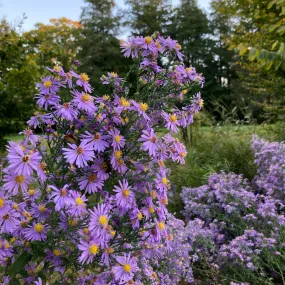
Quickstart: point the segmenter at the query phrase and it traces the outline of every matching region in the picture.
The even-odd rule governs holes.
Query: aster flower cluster
[[[251,181],[246,180],[240,175],[229,173],[214,174],[209,177],[207,185],[196,188],[184,188],[181,195],[185,205],[184,215],[189,222],[185,230],[185,234],[192,248],[190,255],[196,256],[196,260],[193,259],[192,267],[195,277],[213,280],[218,283],[224,280],[225,284],[276,284],[284,281],[284,271],[281,266],[285,255],[285,241],[284,237],[285,229],[285,202],[283,192],[275,186],[282,181],[282,168],[277,172],[272,172],[277,164],[281,166],[284,159],[285,148],[283,143],[269,143],[254,136],[252,143],[258,169],[256,177]]]
[[[126,284],[141,285],[176,284],[182,278],[191,279],[190,262],[187,253],[189,246],[183,242],[181,234],[183,225],[168,214],[167,207],[168,199],[167,192],[170,187],[169,172],[164,163],[168,160],[183,164],[188,151],[172,134],[192,123],[194,115],[200,110],[203,104],[200,93],[194,94],[194,89],[203,86],[204,78],[191,67],[185,67],[180,61],[183,57],[179,44],[171,39],[155,36],[149,37],[137,37],[121,44],[124,54],[134,58],[134,64],[126,77],[121,79],[114,71],[102,76],[102,83],[110,86],[110,92],[102,97],[94,95],[87,73],[79,73],[75,70],[65,71],[59,65],[48,69],[51,73],[37,85],[39,92],[35,97],[39,109],[28,122],[28,129],[23,131],[24,139],[18,143],[10,142],[7,148],[8,164],[4,170],[4,177],[0,192],[0,258],[2,282],[8,279],[11,284],[23,283],[28,284]],[[63,88],[69,90],[70,101],[63,101],[60,93]],[[136,73],[137,85],[129,82],[129,73]],[[39,136],[35,134],[39,128],[43,133]],[[162,128],[166,128],[165,134],[161,135]],[[160,66],[162,59],[168,63]]]

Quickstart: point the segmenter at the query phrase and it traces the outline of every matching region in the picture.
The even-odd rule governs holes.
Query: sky
[[[81,11],[81,7],[84,6],[84,0],[20,0],[0,0],[0,19],[4,17],[10,22],[14,23],[18,23],[24,14],[27,17],[23,25],[23,30],[26,31],[32,29],[35,23],[39,22],[47,24],[50,18],[55,18],[64,17],[68,18],[72,20],[79,20],[80,15]],[[198,0],[199,6],[202,8],[207,9],[209,5],[210,0]],[[119,7],[123,7],[124,0],[115,0]],[[179,0],[172,0],[175,5]]]

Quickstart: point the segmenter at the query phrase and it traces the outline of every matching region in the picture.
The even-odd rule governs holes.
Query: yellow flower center
[[[103,98],[104,101],[107,101],[111,98],[107,95],[104,95]]]
[[[34,189],[30,189],[28,192],[28,193],[30,196],[34,196],[35,194],[35,190]]]
[[[63,188],[62,190],[61,188],[60,195],[61,196],[66,196],[67,194],[67,190]]]
[[[180,44],[176,43],[176,47],[179,51],[182,47]]]
[[[77,206],[80,206],[84,204],[83,200],[79,197],[78,196],[75,200]]]
[[[61,251],[59,249],[55,249],[54,248],[53,253],[55,256],[60,256],[61,255]]]
[[[137,215],[138,220],[141,220],[143,217],[142,213],[140,211]]]
[[[148,36],[143,39],[145,39],[145,43],[148,44],[152,43],[152,38]]]
[[[186,156],[186,152],[181,152],[180,155],[181,157],[185,158]]]
[[[170,121],[173,123],[177,121],[177,118],[175,114],[172,114],[170,117]]]
[[[83,231],[85,235],[88,235],[89,231],[88,228],[84,228]]]
[[[61,70],[60,66],[56,65],[56,67],[55,65],[53,69],[55,70],[53,71],[59,72]]]
[[[124,107],[129,107],[130,106],[130,102],[123,97],[121,98],[120,99],[120,105]]]
[[[185,89],[181,91],[183,92],[182,93],[185,95],[187,92],[187,90]]]
[[[161,202],[163,205],[167,205],[168,203],[168,202],[167,198],[163,198],[162,197]]]
[[[44,205],[40,205],[39,207],[39,211],[42,213],[44,213],[46,211],[46,207]]]
[[[200,108],[202,108],[204,104],[204,100],[202,98],[199,104]]]
[[[156,191],[151,191],[151,194],[150,192],[152,199],[154,199],[158,196],[157,195]]]
[[[165,177],[163,177],[161,181],[162,181],[162,184],[167,185],[167,178]]]
[[[113,72],[110,73],[112,77],[117,77],[119,75],[117,73]]]
[[[9,249],[10,247],[10,245],[7,241],[4,245],[5,250],[6,249]]]
[[[42,224],[38,223],[34,226],[34,230],[39,233],[41,233],[43,231],[44,227]]]
[[[98,253],[99,249],[98,245],[94,244],[92,244],[89,248],[89,250],[90,254],[95,255]]]
[[[131,271],[131,265],[129,264],[124,264],[123,267],[124,271],[128,273]]]
[[[86,93],[83,95],[82,94],[81,100],[84,102],[86,102],[90,100],[90,95]]]
[[[127,197],[125,198],[129,197],[130,194],[130,190],[128,189],[126,189],[122,191],[124,197]]]
[[[115,138],[115,140],[118,144],[121,140],[121,139],[120,135],[116,135]]]
[[[88,176],[88,181],[90,182],[94,182],[97,178],[96,174],[93,173]]]
[[[151,213],[151,214],[155,212],[155,209],[153,207],[149,207],[149,213]]]
[[[3,197],[1,198],[0,199],[0,208],[2,208],[5,204],[5,198]]]
[[[160,230],[164,230],[165,229],[165,225],[164,222],[159,222],[157,225],[159,229]]]
[[[49,88],[52,84],[52,82],[48,80],[49,81],[46,81],[43,83],[45,87]]]
[[[98,220],[100,225],[104,226],[107,225],[108,221],[108,220],[107,216],[103,215],[102,214],[99,218],[99,220]]]
[[[87,82],[89,81],[89,77],[86,73],[82,73],[81,75],[80,73],[80,77],[82,81]]]
[[[102,136],[98,133],[97,132],[94,136],[94,140],[96,141],[100,139],[101,137]]]
[[[148,108],[148,105],[145,103],[140,103],[139,105],[141,110],[144,112],[146,112]]]
[[[115,150],[115,155],[116,159],[118,159],[122,157],[122,151],[118,150],[116,152]]]
[[[187,73],[189,73],[193,70],[191,69],[193,68],[189,67],[185,69]]]

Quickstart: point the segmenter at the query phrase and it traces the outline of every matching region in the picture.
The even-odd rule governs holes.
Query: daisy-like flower
[[[105,180],[109,178],[109,174],[107,173],[108,169],[108,166],[106,162],[105,162],[103,157],[99,156],[94,159],[94,164],[92,166],[92,170],[93,168],[96,172],[99,179]]]
[[[80,190],[85,191],[85,192],[90,194],[95,193],[101,190],[104,184],[103,181],[103,179],[98,176],[98,174],[99,173],[93,172],[88,175],[84,176],[82,180],[81,178],[79,181],[79,186]]]
[[[5,240],[1,239],[0,240],[0,261],[2,262],[5,258],[10,257],[12,256],[13,252],[12,248],[9,242]],[[7,284],[8,285],[9,283],[9,278],[7,283],[2,283],[3,285]]]
[[[23,195],[25,199],[25,200],[29,200],[34,201],[38,198],[40,197],[40,191],[36,189],[29,189],[28,191],[24,192],[24,195]]]
[[[38,221],[44,221],[49,215],[51,211],[51,210],[46,207],[46,204],[42,203],[40,204],[32,203],[30,212],[32,216],[38,218]]]
[[[52,198],[55,204],[55,210],[58,211],[59,211],[65,207],[74,204],[74,200],[71,197],[71,192],[72,191],[68,190],[69,185],[64,185],[64,187],[60,189],[56,188],[55,186],[49,185],[48,187],[52,189],[53,190],[51,194],[50,193],[50,198]]]
[[[39,138],[39,136],[33,134],[33,131],[31,129],[27,129],[23,131],[18,134],[24,134],[25,137],[23,143],[24,145],[28,144],[29,141],[33,146],[37,145],[35,144],[40,141]]]
[[[158,173],[155,180],[156,184],[156,188],[161,191],[167,191],[167,187],[169,182],[164,171],[162,170],[161,169],[160,173]]]
[[[31,178],[23,175],[18,175],[12,172],[13,171],[8,171],[6,175],[4,176],[3,181],[4,181],[3,188],[4,189],[9,192],[13,195],[17,195],[19,190],[19,189],[23,192],[27,191],[28,188],[28,184],[32,183],[31,182]]]
[[[98,152],[103,152],[108,146],[109,148],[109,144],[107,141],[109,137],[109,136],[103,134],[99,132],[97,132],[94,134],[92,134],[88,131],[86,131],[84,135],[83,133],[81,136],[82,140],[80,141],[83,143],[89,144],[94,150]]]
[[[38,104],[40,108],[45,108],[43,109],[47,110],[49,106],[54,106],[58,105],[60,101],[60,97],[58,95],[54,94],[48,94],[42,95],[44,94],[40,94],[34,97],[37,99],[36,103]]]
[[[134,275],[134,273],[138,271],[137,261],[136,258],[132,257],[131,257],[130,253],[128,254],[125,253],[124,256],[120,256],[116,257],[116,260],[119,265],[114,266],[112,269],[113,275],[114,273],[115,280],[122,282],[127,282],[133,279]]]
[[[97,108],[94,103],[94,96],[93,98],[90,94],[82,92],[78,92],[76,89],[75,91],[71,93],[74,95],[74,99],[72,101],[73,104],[80,110],[86,111],[88,114],[93,115]]]
[[[159,148],[158,141],[158,140],[155,133],[153,129],[151,128],[152,129],[142,131],[142,135],[140,139],[138,141],[144,142],[143,143],[141,147],[142,150],[150,152],[149,153],[149,155],[155,157],[158,149]]]
[[[194,112],[194,113],[198,113],[200,111],[204,104],[204,100],[201,98],[201,94],[199,91],[192,99],[192,103],[191,105]]]
[[[120,47],[122,48],[122,52],[123,52],[125,57],[129,57],[131,56],[133,58],[138,58],[138,50],[136,42],[136,40],[133,36],[132,38],[128,39],[128,41],[121,40],[120,43]]]
[[[148,105],[145,103],[138,103],[133,100],[131,100],[132,105],[136,108],[133,108],[141,115],[142,115],[145,120],[149,121],[151,119],[147,116],[146,112],[148,109]]]
[[[119,181],[119,186],[115,186],[114,188],[114,192],[116,192],[115,199],[117,206],[121,207],[125,209],[130,209],[132,205],[135,201],[135,195],[133,191],[131,190],[127,180],[124,179],[121,183],[121,181]]]
[[[17,175],[22,175],[26,177],[30,176],[33,172],[33,170],[37,170],[40,162],[41,158],[40,154],[36,151],[32,152],[32,151],[27,152],[27,151],[24,152],[22,148],[18,145],[14,146],[8,147],[8,152],[9,152],[7,156],[9,163],[8,169],[10,169],[14,171]]]
[[[14,230],[17,229],[20,223],[19,217],[20,219],[20,214],[16,211],[15,210],[10,208],[7,213],[0,214],[0,233],[5,233],[10,234],[8,233],[13,233]]]
[[[92,234],[99,237],[102,236],[102,232],[106,230],[110,218],[109,214],[109,210],[107,206],[104,204],[99,204],[98,206],[93,208],[93,210],[89,210],[90,214],[89,230],[91,233]]]
[[[33,225],[27,226],[29,227],[25,229],[24,234],[25,238],[30,241],[43,241],[47,238],[47,234],[46,236],[48,229],[49,229],[47,225],[40,223],[35,223],[34,221]]]
[[[37,88],[40,90],[40,94],[46,95],[49,94],[56,94],[60,87],[63,86],[61,82],[57,79],[54,78],[50,76],[49,76],[42,79],[42,83],[40,83],[36,84]]]
[[[128,169],[126,165],[125,164],[125,160],[124,162],[122,151],[118,150],[115,150],[112,155],[111,158],[111,164],[114,170],[118,171],[120,173],[125,173],[127,170]]]
[[[60,117],[69,121],[73,121],[78,116],[78,112],[71,104],[67,102],[62,105],[57,105],[56,108],[55,114]]]
[[[110,131],[109,133],[111,136],[113,140],[112,145],[112,146],[115,150],[119,150],[125,146],[125,142],[126,142],[125,138],[121,135],[120,136],[120,132],[119,130],[115,128],[115,129]]]
[[[76,78],[77,78],[76,84],[81,87],[83,87],[84,91],[90,93],[92,92],[92,89],[90,84],[89,83],[89,76],[85,73],[78,74],[71,70],[69,73],[70,73],[70,75]]]
[[[75,163],[79,168],[83,167],[88,165],[88,161],[92,161],[94,157],[95,157],[94,152],[90,145],[86,145],[85,143],[81,143],[78,147],[77,145],[68,143],[69,148],[65,148],[61,149],[64,151],[64,156],[68,162],[68,163],[73,164]]]
[[[35,129],[40,126],[40,117],[41,117],[39,113],[40,112],[36,112],[35,111],[34,116],[31,117],[30,120],[27,121],[29,127]]]
[[[74,199],[74,204],[73,202],[68,210],[68,213],[73,216],[77,217],[84,216],[82,215],[86,214],[86,204],[87,200],[85,196],[76,191],[71,191],[71,198]]]
[[[82,239],[81,238],[80,243],[78,246],[79,250],[82,251],[80,258],[79,256],[79,260],[83,265],[84,263],[88,264],[92,262],[97,254],[99,253],[100,249],[100,247],[98,241],[93,239],[88,242]]]
[[[162,117],[166,120],[166,125],[164,126],[172,132],[176,132],[174,133],[178,132],[178,120],[176,114],[172,113],[174,114],[167,114],[167,113],[163,111],[162,113]]]

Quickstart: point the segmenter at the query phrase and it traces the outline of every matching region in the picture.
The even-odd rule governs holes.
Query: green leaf
[[[15,276],[19,271],[23,269],[26,264],[30,261],[32,257],[28,252],[25,252],[21,254],[12,265],[9,271],[9,273],[10,275]]]
[[[271,1],[268,5],[267,8],[267,9],[271,9],[274,4],[276,4],[276,0]]]
[[[241,44],[239,44],[237,48],[239,49],[239,55],[241,55],[241,56],[245,54],[247,52],[248,48],[248,47],[243,44],[242,42]]]
[[[285,44],[283,41],[281,44],[280,42],[280,47],[278,51],[278,53],[283,53],[285,50]]]
[[[285,32],[285,25],[284,25],[280,27],[277,31],[280,35],[283,35]]]
[[[280,42],[278,40],[274,42],[272,46],[272,50],[274,50],[278,44]]]
[[[249,50],[249,54],[248,57],[249,55],[249,60],[252,61],[255,59],[256,59],[257,55],[257,49],[256,48],[252,48]]]

